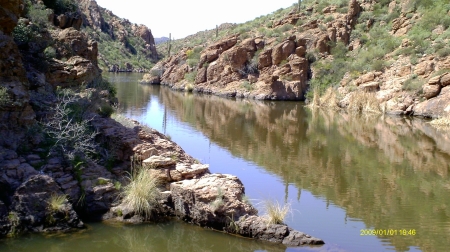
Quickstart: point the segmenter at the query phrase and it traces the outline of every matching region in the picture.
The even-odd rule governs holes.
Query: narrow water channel
[[[143,76],[139,74],[109,74],[109,78],[117,87],[121,113],[168,135],[189,154],[203,163],[209,163],[211,172],[227,173],[239,176],[246,188],[246,193],[257,208],[264,213],[263,201],[268,199],[291,204],[292,210],[285,222],[296,229],[323,239],[327,243],[320,247],[287,248],[236,237],[178,222],[159,223],[134,226],[93,224],[85,232],[63,236],[50,236],[34,235],[0,242],[0,251],[26,251],[33,246],[33,251],[79,251],[94,247],[94,251],[339,251],[446,251],[450,246],[450,134],[436,130],[423,120],[384,116],[358,116],[322,111],[310,111],[299,102],[266,102],[246,100],[233,100],[216,97],[172,91],[165,87],[141,85],[136,82]],[[379,230],[384,234],[372,235],[360,235],[366,230]]]

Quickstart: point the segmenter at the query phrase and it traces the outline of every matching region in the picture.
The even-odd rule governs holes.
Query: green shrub
[[[402,85],[403,90],[412,91],[416,91],[421,89],[425,81],[417,79],[417,75],[413,75],[413,76],[404,82]]]
[[[48,47],[44,50],[44,54],[45,58],[49,59],[56,58],[56,50],[52,47],[48,46],[50,47]]]
[[[111,105],[107,104],[102,104],[104,105],[100,106],[99,111],[98,110],[99,115],[106,118],[106,117],[110,117],[112,114],[113,112],[114,114],[114,109]]]
[[[445,47],[440,49],[435,53],[437,53],[439,57],[445,57],[449,55],[450,55],[450,49],[449,47]]]
[[[22,23],[19,23],[14,29],[12,34],[14,39],[14,40],[19,47],[23,47],[23,46],[27,45],[33,36],[33,32],[30,26],[28,26]]]
[[[0,87],[0,107],[7,105],[11,102],[11,100],[7,91],[7,88],[5,87]]]
[[[27,15],[31,21],[41,29],[41,28],[46,27],[49,22],[48,17],[50,13],[50,11],[49,10],[44,8],[44,6],[40,5],[30,5],[28,11]]]
[[[191,72],[185,73],[184,78],[186,80],[193,83],[195,80],[197,74],[197,70]]]

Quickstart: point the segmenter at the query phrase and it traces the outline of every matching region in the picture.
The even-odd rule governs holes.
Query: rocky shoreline
[[[275,224],[266,224],[264,218],[258,216],[255,208],[243,200],[245,189],[241,181],[235,176],[223,174],[210,174],[208,165],[198,164],[177,145],[155,130],[143,127],[133,121],[134,128],[128,128],[109,118],[95,118],[93,123],[105,141],[116,146],[114,155],[118,157],[118,165],[109,170],[104,167],[94,163],[84,166],[81,178],[77,180],[73,170],[63,164],[59,158],[53,158],[46,161],[33,154],[23,157],[12,151],[2,150],[1,163],[1,187],[12,193],[12,197],[2,197],[0,204],[1,219],[0,224],[1,236],[12,235],[28,232],[43,232],[66,231],[85,227],[81,219],[88,216],[92,219],[111,220],[135,223],[149,220],[115,200],[121,195],[116,183],[125,183],[124,176],[129,169],[130,157],[135,157],[152,168],[148,171],[160,181],[158,203],[152,214],[153,217],[164,216],[173,216],[194,224],[257,239],[293,246],[323,244],[323,241],[292,229],[285,225]],[[50,197],[55,194],[69,196],[57,211],[49,208]],[[41,171],[37,171],[28,163],[33,162],[45,162]],[[221,204],[214,206],[213,202],[220,198]]]

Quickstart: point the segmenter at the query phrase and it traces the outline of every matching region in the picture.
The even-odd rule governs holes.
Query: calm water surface
[[[233,100],[171,91],[167,87],[139,85],[140,74],[110,74],[109,79],[116,85],[121,109],[123,114],[168,135],[188,153],[204,163],[209,163],[211,172],[229,173],[238,176],[246,186],[246,193],[260,212],[264,212],[262,201],[268,199],[291,204],[292,210],[286,221],[291,227],[323,239],[327,245],[316,247],[289,248],[227,235],[175,221],[171,222],[133,226],[123,225],[91,224],[89,229],[83,232],[64,236],[31,235],[17,239],[0,241],[0,251],[231,251],[447,251],[450,246],[450,134],[437,131],[421,120],[392,117],[370,116],[359,117],[321,111],[312,112],[298,102],[262,102],[246,100]],[[392,235],[371,235],[361,236],[361,229],[390,230]]]

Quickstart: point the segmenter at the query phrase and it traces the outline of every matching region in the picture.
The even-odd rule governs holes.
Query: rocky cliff
[[[13,234],[30,231],[36,232],[47,231],[68,230],[85,226],[72,207],[75,199],[73,192],[69,198],[60,197],[59,204],[53,208],[51,202],[68,190],[74,192],[73,175],[67,166],[58,172],[48,170],[55,169],[62,161],[61,154],[48,146],[55,139],[52,135],[73,134],[75,127],[68,131],[57,127],[49,131],[51,118],[58,118],[58,112],[64,112],[66,119],[54,122],[59,126],[72,120],[67,118],[71,112],[60,106],[62,90],[72,90],[72,95],[77,90],[88,88],[94,93],[101,91],[98,85],[101,81],[100,70],[97,65],[97,42],[88,39],[86,35],[78,30],[81,23],[77,13],[72,13],[69,5],[58,8],[50,9],[42,3],[27,1],[1,1],[0,38],[1,49],[0,56],[0,130],[1,134],[0,147],[0,235]],[[89,107],[84,107],[86,111],[96,112],[95,104]],[[102,105],[108,104],[110,96],[106,94]],[[69,123],[63,127],[77,126]]]
[[[99,6],[96,1],[86,0],[77,0],[83,21],[83,25],[82,30],[87,34],[89,38],[99,43],[99,67],[106,71],[119,72],[146,72],[151,68],[152,64],[158,60],[158,54],[156,50],[154,39],[150,29],[144,25],[133,24],[126,19],[118,17],[108,10]]]
[[[81,218],[98,220],[112,219],[128,222],[142,222],[158,216],[175,216],[199,225],[235,233],[237,229],[230,229],[230,221],[240,227],[239,235],[295,246],[306,244],[323,244],[323,241],[292,229],[283,224],[265,224],[265,219],[258,217],[256,209],[243,199],[245,192],[242,182],[235,176],[209,173],[208,165],[199,164],[176,144],[157,131],[144,127],[133,121],[122,119],[120,123],[110,118],[115,101],[114,88],[101,78],[97,57],[98,53],[97,42],[80,30],[82,22],[90,22],[100,30],[109,27],[96,13],[95,2],[81,2],[92,12],[80,13],[74,1],[26,1],[14,0],[1,2],[0,37],[3,50],[0,54],[0,113],[1,117],[0,164],[0,236],[14,236],[29,232],[46,232],[69,231],[86,227]],[[146,42],[154,44],[152,35],[146,27],[134,25],[132,29]],[[149,183],[138,184],[138,173],[155,181],[151,191],[144,191],[144,195],[129,190],[147,188]],[[142,211],[142,205],[132,204],[137,201],[152,205],[149,211]],[[119,33],[119,37],[126,41],[126,33]],[[150,193],[156,197],[149,200]],[[120,22],[113,27],[122,27]]]
[[[448,96],[447,92],[450,52],[446,46],[449,40],[450,6],[444,1],[379,1],[346,0],[329,2],[304,0],[299,9],[296,5],[239,25],[232,25],[225,29],[212,30],[181,41],[190,46],[177,51],[156,65],[143,82],[165,84],[177,89],[235,97],[248,97],[256,99],[295,100],[313,99],[313,91],[324,96],[326,89],[331,88],[319,106],[328,106],[360,111],[374,110],[394,114],[405,114],[432,117],[439,117],[447,114]],[[374,107],[370,109],[358,103],[364,95],[374,101]],[[173,47],[179,45],[174,40]]]

